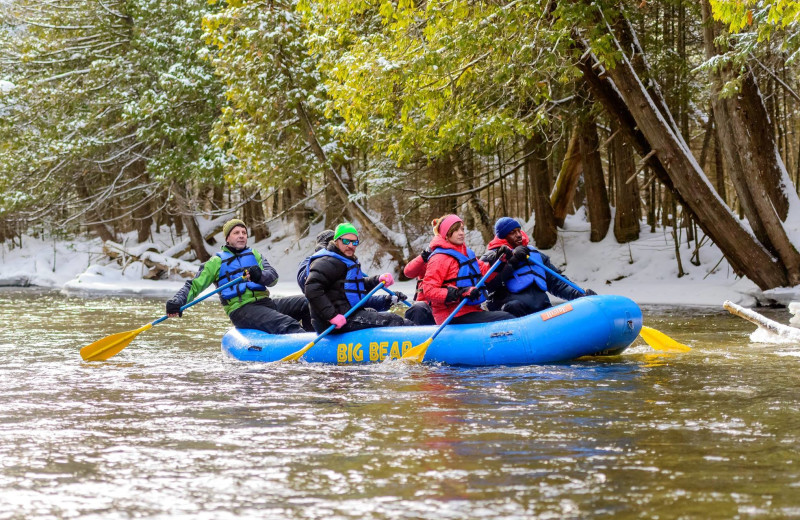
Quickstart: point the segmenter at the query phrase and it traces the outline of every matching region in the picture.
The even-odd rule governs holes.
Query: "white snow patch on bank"
[[[696,242],[688,246],[684,236],[680,250],[684,276],[679,279],[674,244],[670,233],[661,228],[652,233],[647,225],[642,226],[639,240],[628,244],[617,244],[611,229],[603,241],[596,243],[589,242],[589,225],[582,210],[568,217],[556,246],[543,252],[576,284],[603,294],[617,294],[626,296],[643,305],[720,306],[725,299],[744,306],[775,300],[785,304],[793,300],[800,300],[800,287],[775,289],[763,293],[749,280],[736,277],[717,247],[707,242],[700,248],[700,266],[689,262]],[[126,264],[124,271],[102,253],[102,244],[99,239],[76,238],[69,241],[23,236],[22,247],[11,247],[10,242],[0,245],[0,285],[32,285],[52,288],[79,295],[143,295],[167,299],[186,281],[175,274],[165,281],[142,280],[143,266],[136,262]],[[274,222],[270,224],[271,237],[253,244],[279,272],[280,282],[270,290],[278,296],[300,294],[296,281],[297,264],[313,251],[315,235],[323,229],[322,225],[313,226],[307,236],[298,238],[293,225]],[[388,255],[380,253],[374,241],[365,235],[358,254],[365,272],[372,274],[391,272],[397,277],[402,267],[392,264]],[[164,250],[186,239],[163,228],[153,236],[152,241]],[[468,245],[480,255],[486,250],[480,234],[473,230],[467,234]],[[429,234],[412,241],[412,252],[417,253],[431,241]],[[394,288],[412,295],[414,281],[396,283]],[[212,254],[225,242],[220,232],[216,237],[217,245],[207,247]],[[523,223],[523,228],[530,236],[533,221]],[[135,234],[119,237],[134,245]],[[191,253],[181,259],[192,261]]]

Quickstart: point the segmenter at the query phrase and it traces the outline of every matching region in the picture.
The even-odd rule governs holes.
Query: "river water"
[[[243,364],[222,358],[218,341],[229,324],[217,303],[204,303],[139,335],[125,350],[107,362],[82,363],[79,348],[109,334],[137,328],[161,315],[164,303],[150,299],[84,299],[15,289],[0,291],[0,519],[81,518],[467,519],[494,518],[800,518],[800,351],[799,345],[750,343],[753,325],[717,309],[644,309],[645,323],[693,347],[689,354],[657,355],[643,343],[616,357],[545,366],[468,369],[439,366],[408,367],[397,363],[360,367]],[[767,314],[786,324],[789,314],[780,309]]]

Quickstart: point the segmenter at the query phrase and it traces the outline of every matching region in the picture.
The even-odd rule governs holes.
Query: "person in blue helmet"
[[[223,290],[219,296],[224,309],[234,326],[241,329],[257,329],[273,334],[285,334],[300,333],[312,330],[308,303],[305,297],[299,296],[280,298],[271,298],[268,288],[275,285],[278,280],[278,273],[259,252],[247,246],[248,232],[245,223],[239,219],[231,219],[222,226],[226,243],[218,253],[201,266],[194,279],[189,281],[165,304],[168,317],[181,316],[180,308],[195,298],[212,283],[219,286],[248,273],[248,279]]]
[[[322,332],[332,324],[336,327],[334,333],[338,333],[377,327],[411,325],[412,323],[391,312],[379,312],[361,307],[347,318],[343,316],[371,290],[382,281],[387,287],[394,283],[393,277],[389,272],[378,276],[367,276],[362,270],[355,253],[359,242],[357,229],[351,223],[342,223],[335,228],[333,239],[326,248],[312,255],[309,266],[309,273],[305,283],[305,295],[309,302],[312,324],[317,332]]]
[[[487,246],[487,251],[482,258],[486,262],[493,262],[501,248],[508,247],[514,251],[498,277],[487,284],[489,295],[486,306],[490,310],[502,310],[519,317],[538,312],[551,306],[548,292],[564,300],[571,300],[584,296],[579,291],[550,274],[546,270],[532,262],[529,257],[535,258],[544,265],[556,272],[561,273],[550,261],[548,256],[543,254],[530,245],[530,240],[517,221],[509,217],[502,217],[494,224],[495,236]],[[585,295],[596,295],[594,291],[587,289]]]

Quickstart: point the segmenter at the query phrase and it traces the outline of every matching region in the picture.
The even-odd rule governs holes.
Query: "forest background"
[[[783,1],[473,1],[300,0],[296,1],[0,0],[0,241],[17,248],[26,234],[70,237],[87,231],[110,243],[133,231],[141,244],[164,225],[187,237],[187,250],[161,252],[203,262],[214,249],[212,234],[198,225],[236,213],[247,220],[257,241],[269,238],[270,222],[283,221],[301,238],[317,225],[330,227],[345,219],[355,221],[392,261],[402,264],[418,253],[411,245],[420,236],[430,236],[430,218],[455,211],[488,242],[496,217],[510,215],[532,223],[531,236],[539,249],[554,247],[565,219],[576,211],[587,216],[590,241],[636,242],[644,224],[671,234],[679,278],[685,261],[699,264],[701,247],[713,243],[734,271],[764,289],[800,285],[800,151],[798,2]]]

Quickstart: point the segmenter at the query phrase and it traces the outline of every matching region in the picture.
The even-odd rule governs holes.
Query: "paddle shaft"
[[[166,315],[135,330],[110,335],[82,348],[79,353],[84,360],[92,361],[105,360],[115,355],[123,349],[140,333],[151,328],[155,325],[166,320],[170,316]],[[246,279],[244,275],[223,285],[207,295],[181,307],[180,312],[205,299],[219,292],[232,285],[239,283]]]
[[[389,294],[396,297],[396,293],[384,286],[382,289]],[[406,300],[399,300],[399,298],[398,297],[398,301],[402,301],[402,303],[409,307],[413,305],[410,303]]]
[[[578,291],[583,295],[586,294],[585,290],[558,273],[555,270],[551,269],[536,259],[529,256],[528,259],[535,264],[554,276],[561,281],[567,284]]]
[[[241,276],[219,287],[215,290],[204,296],[184,305],[180,309],[181,314],[185,310],[194,305],[212,296],[233,285],[240,283],[246,279],[245,275]],[[149,324],[152,326],[156,325],[168,319],[169,315],[165,315]]]
[[[336,328],[332,323],[328,328],[301,349],[279,360],[279,362],[286,361],[296,361],[318,342],[330,333]],[[372,296],[386,284],[382,281],[358,302],[349,309],[344,315],[345,319],[351,315],[357,310]]]
[[[467,298],[464,298],[451,313],[443,323],[439,327],[427,342],[431,342],[457,314],[467,302]],[[483,286],[488,278],[497,268],[502,263],[502,259],[498,258],[483,277],[478,282],[475,287],[479,289]]]

